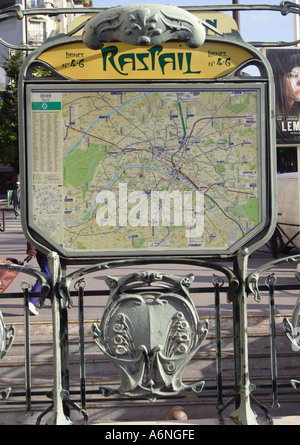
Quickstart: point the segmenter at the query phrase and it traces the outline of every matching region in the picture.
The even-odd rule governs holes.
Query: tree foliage
[[[6,165],[10,165],[14,168],[16,175],[19,171],[19,152],[18,148],[19,144],[18,139],[18,83],[20,68],[24,59],[23,52],[19,51],[12,54],[9,58],[5,59],[3,66],[9,81],[4,91],[0,91],[0,161]],[[33,77],[40,77],[45,78],[54,76],[50,71],[40,65],[34,69],[32,73]]]
[[[23,52],[16,52],[11,54],[10,58],[5,59],[3,66],[9,81],[4,91],[0,91],[0,159],[5,165],[10,164],[14,169],[17,174],[19,167],[18,144],[18,102],[17,98],[18,80],[20,68],[23,61]]]

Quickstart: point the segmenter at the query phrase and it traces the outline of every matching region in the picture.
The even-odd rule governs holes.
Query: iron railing
[[[86,367],[85,346],[87,339],[84,333],[85,317],[84,313],[85,303],[95,295],[110,299],[107,291],[87,290],[85,279],[91,273],[109,266],[118,267],[118,261],[112,264],[103,264],[80,269],[64,279],[60,287],[60,293],[54,297],[49,295],[52,309],[53,336],[52,340],[53,354],[52,374],[44,391],[36,391],[31,380],[31,355],[30,320],[28,306],[31,286],[27,281],[23,282],[21,293],[1,293],[1,299],[13,298],[22,299],[24,303],[25,355],[24,363],[25,369],[24,389],[14,390],[14,379],[11,380],[11,391],[3,389],[0,409],[6,409],[7,404],[24,406],[29,413],[38,399],[44,405],[48,405],[37,418],[37,425],[45,420],[47,414],[54,411],[50,423],[59,424],[69,422],[70,410],[75,410],[81,414],[83,423],[88,422],[89,402],[95,403],[101,401],[101,406],[105,407],[105,400],[97,387],[86,386]],[[216,413],[221,424],[224,423],[224,414],[231,405],[238,406],[243,390],[238,384],[239,378],[239,368],[237,363],[240,352],[236,349],[240,346],[240,337],[237,327],[239,323],[237,312],[233,301],[232,329],[231,337],[234,344],[234,353],[231,358],[235,363],[235,370],[231,380],[224,376],[224,353],[223,349],[224,337],[222,329],[222,311],[220,301],[220,295],[226,292],[229,302],[233,300],[230,288],[235,277],[226,266],[202,264],[197,265],[213,268],[212,286],[190,288],[191,296],[210,293],[214,300],[214,330],[215,356],[212,360],[215,364],[215,378],[206,382],[202,391],[195,396],[195,403],[203,406],[209,397],[216,405]],[[271,370],[269,382],[263,380],[251,383],[250,394],[251,406],[259,408],[265,415],[269,423],[273,423],[271,412],[259,399],[266,393],[270,396],[272,405],[279,406],[281,397],[289,396],[291,387],[298,389],[298,376],[292,373],[287,377],[278,376],[278,371],[276,343],[278,334],[276,326],[276,297],[282,291],[300,291],[299,274],[295,273],[297,281],[294,285],[277,284],[276,269],[283,264],[299,262],[300,256],[296,255],[274,260],[251,272],[247,278],[247,289],[248,299],[253,298],[258,304],[262,293],[267,292],[269,303],[269,335],[270,351],[268,355]],[[68,309],[73,298],[78,298],[78,334],[79,358],[78,362],[79,376],[77,384],[70,389],[70,374],[68,332]],[[287,359],[293,361],[298,349],[298,325],[299,299],[296,298],[294,313],[284,318],[280,334],[285,333],[292,346],[286,355]],[[42,305],[45,301],[45,289],[47,289],[47,281],[41,273],[23,266],[0,264],[1,269],[14,270],[31,275],[43,282],[44,293],[40,300]],[[9,338],[8,342],[11,346],[14,334],[13,327],[7,329],[3,319],[1,338]],[[4,347],[1,357],[5,367],[5,354],[8,349]],[[75,291],[70,291],[70,284],[75,281]],[[266,275],[265,282],[261,284],[257,283]],[[196,356],[193,363],[197,363],[200,357]],[[49,391],[53,379],[53,389]],[[118,396],[113,400],[118,404]],[[99,408],[99,417],[101,417],[101,408]],[[245,416],[245,423],[250,423]],[[194,266],[196,261],[190,261]],[[157,292],[155,287],[151,292]],[[224,277],[220,276],[222,270]]]

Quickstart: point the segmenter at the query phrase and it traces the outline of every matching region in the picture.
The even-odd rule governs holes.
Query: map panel
[[[31,132],[29,140],[32,152],[32,211],[30,218],[32,227],[53,243],[60,246],[67,252],[114,252],[127,251],[131,254],[171,251],[187,251],[191,254],[206,251],[225,252],[237,243],[250,239],[255,228],[262,222],[261,198],[262,194],[259,167],[261,154],[260,89],[256,88],[219,87],[184,90],[167,89],[137,90],[31,90]],[[48,146],[48,157],[44,156],[43,149]]]

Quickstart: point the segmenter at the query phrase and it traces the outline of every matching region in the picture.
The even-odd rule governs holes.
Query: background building
[[[36,9],[37,14],[33,16],[26,16],[21,21],[14,17],[0,22],[0,38],[9,44],[17,46],[28,45],[41,45],[50,36],[52,32],[57,31],[64,33],[68,32],[69,25],[74,20],[75,14],[59,14],[51,17],[44,15],[38,15],[39,8],[69,8],[76,7],[91,6],[90,0],[25,0],[1,0],[0,11],[18,4],[24,9]],[[8,165],[1,164],[1,146],[0,149],[0,196],[6,195],[6,190],[11,189],[14,180],[13,175],[13,168]],[[0,44],[0,90],[4,90],[8,81],[5,71],[2,67],[4,62],[9,59],[12,49]]]
[[[8,19],[2,22],[0,28],[0,37],[6,42],[13,45],[40,45],[48,38],[53,31],[67,32],[69,24],[73,21],[75,15],[71,14],[60,14],[50,17],[38,14],[38,8],[67,8],[83,6],[82,1],[66,0],[2,0],[0,10],[19,4],[25,9],[37,9],[37,15],[26,17],[21,20],[14,18]],[[0,88],[4,89],[6,82],[6,76],[1,66],[3,63],[3,59],[9,57],[10,49],[1,45],[0,50]]]

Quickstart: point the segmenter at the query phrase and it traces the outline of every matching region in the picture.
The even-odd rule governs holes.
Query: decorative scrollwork
[[[100,387],[100,392],[106,396],[118,393],[130,396],[145,396],[152,399],[159,395],[189,391],[200,392],[204,385],[203,380],[192,385],[185,385],[182,381],[182,372],[205,339],[208,331],[208,321],[200,323],[195,306],[187,293],[187,289],[192,281],[192,276],[182,277],[177,277],[154,272],[142,272],[122,277],[118,280],[124,285],[117,286],[119,292],[115,292],[115,278],[111,290],[111,296],[99,326],[92,325],[92,334],[98,346],[114,365],[120,374],[121,382],[119,389]],[[148,289],[135,293],[131,285],[129,294],[122,288],[138,278],[142,280],[147,286],[154,281],[172,283],[176,285],[164,293],[159,290],[150,292]],[[108,283],[113,282],[109,278]]]
[[[299,351],[300,349],[300,335],[299,337],[300,331],[299,321],[300,307],[300,293],[295,304],[292,315],[291,320],[285,317],[283,320],[283,325],[285,333],[287,337],[290,341],[292,345],[292,347],[295,351]],[[298,269],[295,273],[295,277],[300,281],[300,276],[299,271]],[[296,267],[299,268],[299,265]]]
[[[14,339],[15,333],[14,325],[10,326],[7,330],[4,320],[1,310],[0,313],[0,349],[1,347],[0,354],[0,361],[4,357],[9,350],[12,345]],[[0,389],[0,399],[7,399],[10,393],[11,389],[12,388],[8,388],[4,389]]]
[[[99,49],[103,46],[103,42],[119,41],[134,45],[147,46],[159,44],[171,40],[186,42],[187,46],[194,48],[201,46],[204,42],[205,38],[205,29],[201,21],[192,14],[180,8],[174,6],[149,4],[150,5],[135,5],[111,8],[103,12],[98,14],[89,20],[85,26],[82,35],[84,43],[90,48],[95,50]]]
[[[1,349],[0,354],[0,360],[4,357],[9,350],[12,345],[14,339],[15,331],[14,326],[9,326],[11,327],[7,329],[1,311],[0,312],[0,345]]]
[[[293,350],[299,352],[300,350],[300,330],[299,323],[300,301],[300,295],[299,295],[296,303],[294,308],[291,320],[285,317],[283,320],[283,326],[285,333],[291,344]],[[294,379],[291,379],[290,383],[296,390],[300,391],[300,382]],[[296,271],[296,277],[300,281],[299,274]]]
[[[125,315],[119,313],[116,318],[116,322],[113,327],[115,334],[112,339],[112,342],[114,346],[111,352],[112,355],[117,356],[123,356],[128,354],[133,358],[136,354],[135,346],[130,334],[130,330],[128,324],[127,324]]]
[[[285,317],[283,320],[283,326],[285,333],[287,337],[291,343],[293,350],[299,352],[300,350],[300,328],[299,324],[300,304],[300,293],[295,304],[292,315],[291,320]],[[300,382],[291,378],[290,384],[297,390],[300,391]],[[298,269],[295,273],[295,277],[300,281],[299,265],[298,263],[297,269]]]

